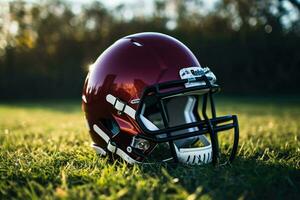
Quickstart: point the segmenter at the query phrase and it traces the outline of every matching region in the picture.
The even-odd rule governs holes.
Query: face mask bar
[[[148,87],[144,91],[139,106],[136,113],[136,119],[143,132],[138,137],[157,143],[161,143],[168,142],[171,150],[171,153],[175,162],[178,162],[177,154],[175,149],[174,142],[176,140],[192,137],[205,134],[209,134],[210,136],[212,148],[212,161],[214,165],[219,165],[219,155],[220,157],[218,138],[218,132],[234,129],[234,137],[233,146],[227,163],[231,163],[234,159],[237,151],[239,136],[238,120],[236,115],[230,115],[219,117],[216,116],[215,106],[212,95],[220,90],[219,86],[215,84],[211,84],[209,78],[205,76],[200,77],[196,77],[192,79],[188,79],[178,80],[156,84]],[[168,118],[165,105],[163,100],[166,98],[179,95],[185,95],[192,93],[198,93],[203,94],[202,114],[204,119],[199,121],[175,126],[173,127],[169,127]],[[157,130],[149,130],[144,124],[141,117],[143,106],[148,103],[156,103],[160,107],[164,128]],[[198,127],[198,131],[184,133],[173,135],[171,133],[176,131],[185,130],[189,128],[193,128]],[[186,88],[184,84],[192,82],[202,82],[206,83],[203,85]],[[211,118],[209,118],[207,114],[208,100],[210,104]]]

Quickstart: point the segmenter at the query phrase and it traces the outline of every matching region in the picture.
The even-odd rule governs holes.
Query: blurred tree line
[[[84,79],[87,73],[87,66],[95,60],[101,52],[119,38],[132,33],[147,31],[155,31],[165,33],[177,38],[187,45],[197,56],[202,66],[208,66],[213,69],[218,78],[220,84],[227,94],[299,94],[300,62],[300,2],[296,0],[223,0],[217,1],[214,7],[208,10],[203,8],[203,0],[168,0],[164,1],[158,0],[152,1],[153,11],[146,14],[142,12],[135,13],[132,5],[122,4],[113,8],[105,7],[102,3],[97,1],[74,6],[71,1],[49,1],[37,3],[16,1],[0,4],[0,99],[35,98],[71,98],[80,96]]]

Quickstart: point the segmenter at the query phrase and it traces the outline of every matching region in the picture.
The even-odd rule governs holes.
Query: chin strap
[[[199,136],[198,138],[204,143],[205,147],[193,148],[178,148],[175,144],[175,148],[178,158],[178,160],[182,163],[199,165],[209,163],[212,161],[212,149],[211,145],[205,136]],[[110,139],[107,134],[103,131],[95,124],[93,126],[94,131],[107,143],[107,150],[108,150],[113,153],[118,155],[123,159],[130,164],[138,163],[142,163],[138,161],[129,156],[126,152],[119,148],[110,141]],[[103,156],[107,155],[107,153],[104,149],[100,147],[95,144],[90,145],[93,147],[97,154]]]
[[[135,117],[136,111],[131,107],[124,102],[119,99],[116,97],[110,94],[109,93],[106,97],[106,101],[113,105],[116,110],[118,110],[119,113],[124,113],[131,117],[131,118],[135,119]]]
[[[129,163],[132,164],[136,163],[140,163],[140,162],[134,159],[121,149],[117,147],[117,145],[112,142],[108,135],[95,124],[93,125],[93,129],[107,144],[107,150],[113,153],[118,155],[123,159]],[[109,93],[106,97],[106,101],[113,105],[116,110],[120,113],[124,113],[130,116],[131,118],[135,119],[135,115],[136,111],[125,103],[116,97],[110,94]],[[107,151],[95,144],[90,145],[95,149],[96,153],[97,153],[103,156],[107,155]]]
[[[107,143],[107,150],[108,150],[114,154],[116,154],[118,155],[127,162],[131,164],[137,163],[141,163],[140,162],[136,160],[131,157],[125,152],[121,149],[116,146],[116,145],[112,143],[108,135],[103,131],[95,124],[93,126],[94,131]],[[105,156],[107,153],[105,150],[95,144],[92,144],[92,146],[98,154]]]
[[[204,147],[192,148],[182,148],[178,147],[174,144],[178,159],[180,162],[188,164],[199,164],[197,165],[208,163],[212,161],[212,147],[210,143],[206,137],[203,134],[202,136],[198,136],[199,140],[205,145]],[[118,155],[126,161],[131,164],[136,163],[140,163],[140,162],[132,158],[125,152],[112,143],[110,139],[107,134],[102,131],[97,125],[93,125],[94,130],[107,144],[107,150]],[[106,95],[106,101],[113,105],[116,110],[121,113],[125,113],[132,118],[135,119],[135,115],[136,111],[131,107],[127,105],[127,104],[116,97],[110,94]],[[152,130],[158,130],[158,127],[153,124],[153,123],[143,116],[141,118],[146,127]],[[102,155],[106,155],[106,151],[94,144],[92,146],[96,151],[98,153]]]

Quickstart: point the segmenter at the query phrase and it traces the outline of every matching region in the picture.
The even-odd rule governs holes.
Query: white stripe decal
[[[110,139],[108,135],[104,132],[95,124],[93,126],[94,131],[107,143],[108,143]]]
[[[135,119],[135,117],[136,111],[131,107],[127,105],[123,102],[119,100],[114,96],[110,94],[109,93],[106,97],[106,101],[113,105],[116,110],[121,111],[122,111],[129,116],[134,119]]]

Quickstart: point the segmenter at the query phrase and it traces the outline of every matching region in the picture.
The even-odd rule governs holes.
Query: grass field
[[[80,108],[80,102],[57,101],[49,102],[38,102],[0,103],[0,199],[117,199],[121,198],[130,199],[242,199],[300,199],[300,98],[291,99],[253,98],[222,98],[217,100],[218,114],[227,114],[234,113],[238,114],[240,125],[240,139],[238,156],[234,163],[230,166],[215,168],[211,165],[201,166],[170,165],[162,164],[139,166],[140,165],[129,166],[120,160],[112,163],[105,159],[98,157],[90,147],[90,140]]]

